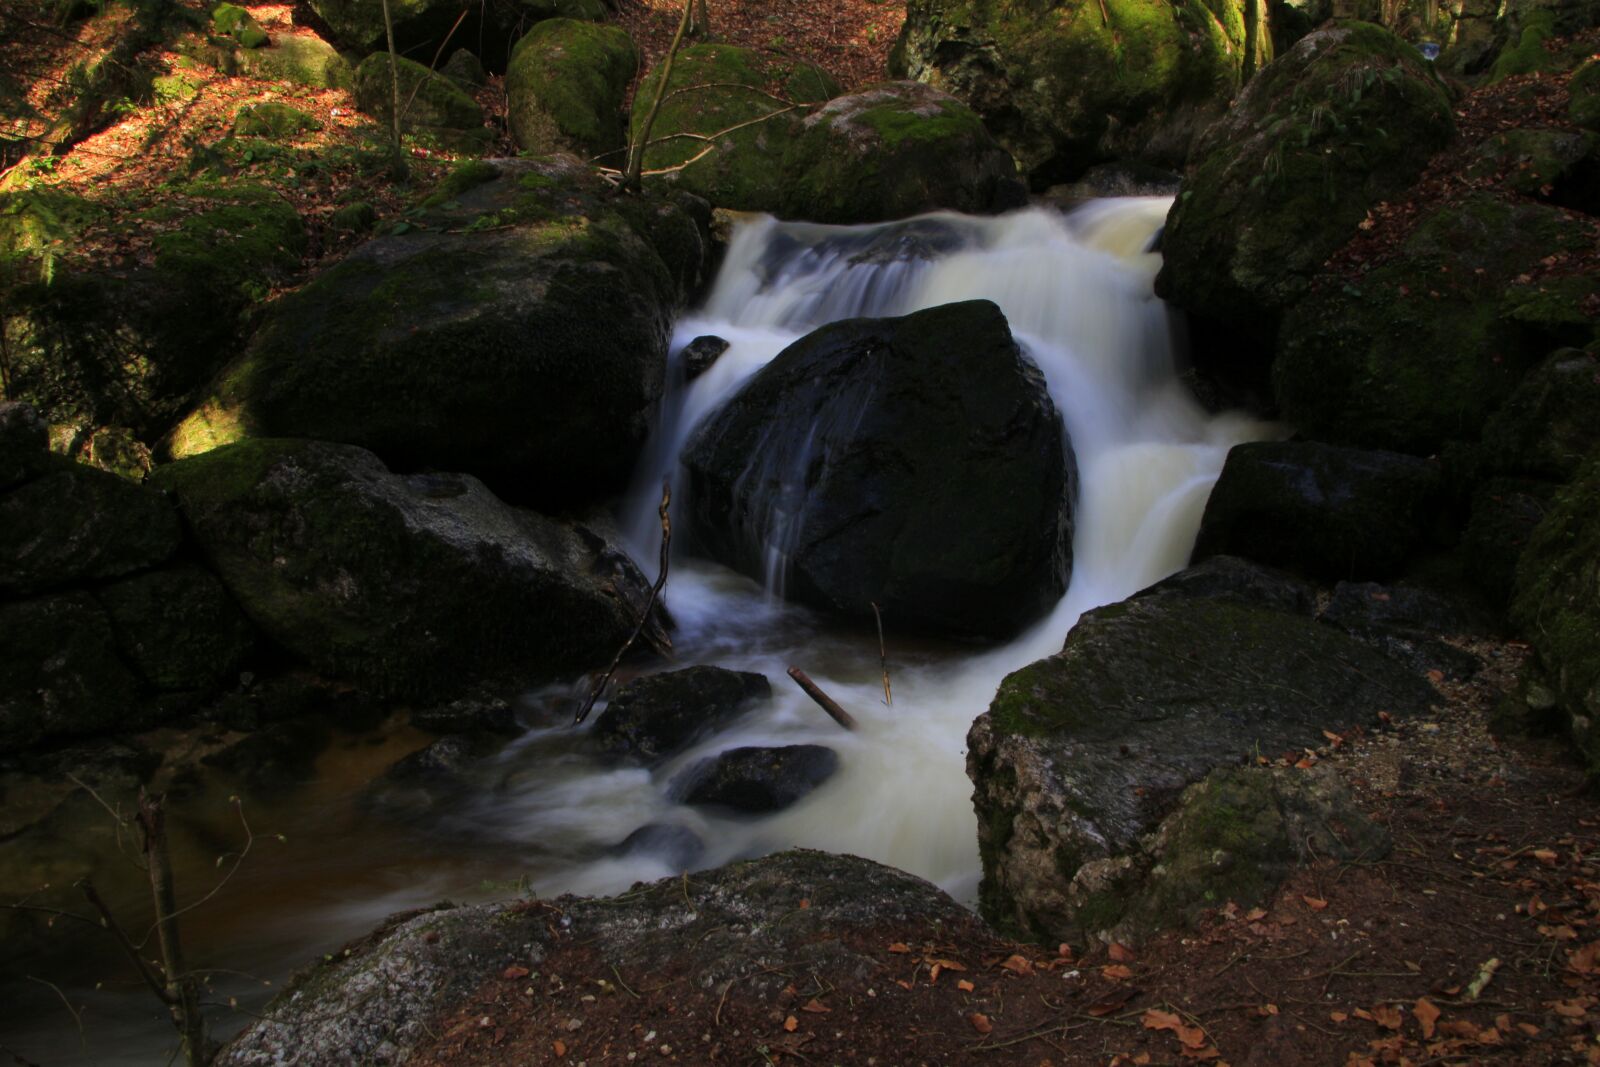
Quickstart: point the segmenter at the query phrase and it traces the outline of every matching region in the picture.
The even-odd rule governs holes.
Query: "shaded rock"
[[[488,75],[482,63],[474,53],[465,48],[457,48],[439,69],[440,73],[454,81],[458,85],[470,93],[487,85]]]
[[[1600,458],[1592,456],[1569,485],[1556,494],[1545,517],[1535,529],[1519,561],[1510,612],[1514,624],[1531,645],[1555,695],[1555,703],[1592,775],[1600,771],[1600,660]]]
[[[1168,219],[1157,291],[1179,307],[1270,344],[1282,310],[1302,296],[1328,256],[1351,237],[1371,206],[1408,188],[1432,155],[1455,135],[1449,92],[1412,46],[1373,24],[1344,22],[1312,32],[1252,79],[1231,111],[1200,139],[1191,171]]]
[[[788,147],[798,133],[802,116],[788,105],[824,102],[840,92],[838,83],[818,66],[732,45],[695,42],[677,52],[663,102],[652,127],[651,141],[661,141],[646,151],[643,162],[645,170],[685,166],[664,179],[719,206],[747,211],[777,211],[789,176],[785,161]],[[662,75],[660,65],[649,72],[639,86],[630,123],[630,139],[638,136]],[[714,149],[689,163],[707,147],[704,138],[713,138]]]
[[[675,870],[692,870],[705,852],[705,844],[694,831],[682,825],[667,823],[650,823],[634,831],[615,847],[615,853],[624,856],[645,856],[660,861]]]
[[[875,601],[891,627],[991,637],[1013,634],[1059,600],[1069,576],[1076,471],[1062,424],[1037,368],[1022,355],[996,305],[973,300],[923,311],[901,318],[848,320],[824,326],[785,349],[701,427],[684,451],[695,544],[715,558],[752,576],[768,576],[771,551],[780,555],[784,596],[846,615],[869,619]]]
[[[247,435],[316,437],[369,447],[397,467],[470,471],[493,483],[502,495],[551,503],[602,496],[625,485],[663,387],[672,313],[703,266],[702,220],[678,202],[649,198],[606,198],[604,183],[568,156],[536,161],[474,162],[427,218],[442,231],[374,238],[277,304],[245,354],[222,375],[212,395],[168,439],[173,456],[191,455]]]
[[[716,336],[705,335],[694,338],[680,353],[686,381],[693,381],[710,368],[730,347],[730,343],[724,339]]]
[[[641,59],[629,34],[620,28],[567,18],[555,18],[540,22],[516,42],[505,78],[508,107],[508,122],[518,145],[526,152],[541,154],[557,151],[575,151],[587,157],[618,153],[605,162],[620,169],[625,162],[619,151],[625,146],[624,98]]]
[[[850,224],[896,219],[937,209],[976,213],[999,211],[1026,206],[1027,195],[1010,154],[995,141],[976,113],[954,96],[915,82],[885,82],[835,98],[805,117],[786,154],[779,215],[827,223]]]
[[[1173,813],[1130,854],[1086,863],[1077,870],[1067,891],[1084,931],[1128,943],[1167,929],[1192,927],[1206,909],[1220,908],[1231,901],[1244,908],[1268,902],[1277,887],[1297,866],[1327,860],[1370,860],[1387,855],[1391,844],[1388,834],[1365,817],[1352,794],[1332,769],[1321,765],[1310,770],[1253,768],[1217,769],[1184,791]]]
[[[522,728],[511,706],[503,700],[491,698],[468,698],[426,708],[414,709],[410,715],[410,721],[417,728],[441,735],[468,734],[490,734],[510,736],[520,733]]]
[[[638,678],[622,688],[595,721],[589,740],[605,755],[629,757],[655,765],[705,735],[725,727],[754,704],[770,698],[771,686],[763,675],[708,666],[697,666]]]
[[[1600,60],[1590,59],[1576,69],[1568,84],[1569,98],[1569,117],[1574,124],[1594,132],[1600,132]]]
[[[1494,135],[1482,143],[1475,159],[1466,167],[1465,176],[1471,179],[1502,181],[1517,193],[1591,214],[1600,209],[1600,156],[1597,152],[1597,139],[1593,133],[1548,129],[1516,129]]]
[[[1600,409],[1600,343],[1588,350],[1566,349],[1556,352],[1526,376],[1484,426],[1480,450],[1488,472],[1561,482],[1571,479],[1588,455],[1600,447],[1600,425],[1594,416]]]
[[[1437,463],[1394,453],[1360,451],[1312,442],[1255,442],[1231,449],[1206,507],[1192,557],[1196,562],[1218,554],[1237,555],[1320,578],[1383,579],[1397,574],[1417,551],[1428,544],[1441,502],[1441,477]]]
[[[1581,274],[1564,278],[1544,273],[1543,259],[1593,247],[1589,229],[1571,213],[1545,205],[1475,196],[1458,205],[1441,208],[1418,223],[1395,258],[1346,285],[1329,285],[1301,301],[1284,319],[1272,386],[1285,418],[1309,436],[1333,442],[1427,454],[1450,440],[1475,440],[1489,415],[1507,399],[1523,375],[1560,344],[1586,344],[1594,337],[1595,317],[1582,310],[1590,294],[1600,291],[1600,280]]]
[[[1509,605],[1514,588],[1518,564],[1524,549],[1547,512],[1557,487],[1548,483],[1492,477],[1473,492],[1470,514],[1462,538],[1464,570],[1493,605],[1502,609]]]
[[[1245,79],[1272,56],[1267,26],[1250,22],[1248,5],[1227,0],[1111,0],[1103,7],[1056,1],[1025,6],[975,5],[962,0],[911,0],[890,70],[956,95],[975,110],[1039,188],[1075,177],[1091,164],[1119,158],[1174,168],[1182,165],[1195,138],[1222,113]]]
[[[132,431],[121,427],[100,427],[60,425],[52,428],[52,451],[69,458],[77,463],[110,473],[134,483],[142,483],[154,465],[153,452]]]
[[[177,511],[160,494],[108,473],[48,455],[44,473],[0,496],[0,593],[28,594],[80,581],[117,577],[160,564],[176,553],[181,539]]]
[[[983,916],[1006,931],[1050,941],[1074,939],[1107,923],[1073,886],[1075,876],[1086,864],[1131,856],[1174,806],[1185,789],[1220,767],[1321,743],[1322,731],[1368,722],[1383,710],[1399,717],[1424,711],[1436,694],[1407,666],[1368,645],[1313,620],[1236,602],[1172,595],[1141,597],[1088,612],[1069,634],[1062,652],[1010,674],[968,735],[968,774],[974,783],[983,873],[979,903]]]
[[[1412,663],[1420,674],[1433,669],[1460,680],[1477,672],[1478,660],[1470,653],[1444,642],[1441,636],[1492,636],[1497,628],[1477,609],[1427,588],[1411,585],[1380,586],[1376,583],[1338,582],[1320,620],[1379,648],[1398,659]]]
[[[838,768],[838,756],[831,748],[815,745],[792,745],[777,747],[742,747],[729,750],[699,763],[680,774],[669,786],[669,793],[687,804],[724,806],[746,813],[764,813],[785,809],[802,799],[828,780]]]
[[[0,403],[0,492],[50,470],[48,426],[31,405],[8,401]]]
[[[498,743],[475,734],[471,735],[447,735],[396,762],[385,774],[386,781],[398,783],[459,783],[469,769],[500,747]]]
[[[1310,583],[1287,573],[1244,559],[1227,555],[1214,555],[1201,560],[1139,592],[1135,596],[1181,596],[1237,602],[1310,618],[1316,611],[1317,590]]]
[[[109,620],[100,606],[87,593],[75,592],[57,596],[0,604],[0,750],[15,750],[76,737],[96,735],[140,724],[131,707],[140,695],[138,681],[119,656]]]
[[[1111,162],[1090,167],[1074,182],[1051,187],[1046,194],[1052,200],[1071,203],[1106,197],[1137,196],[1175,196],[1179,190],[1181,179],[1179,175],[1170,170],[1134,162]]]
[[[548,912],[517,901],[398,915],[372,934],[331,955],[295,980],[217,1059],[218,1067],[265,1067],[291,1058],[302,1067],[406,1061],[493,975],[514,964],[532,968],[578,944],[607,966],[636,967],[647,973],[685,973],[684,980],[705,989],[733,981],[756,997],[776,995],[791,979],[771,972],[772,959],[847,981],[862,979],[881,968],[881,958],[851,946],[870,930],[874,946],[889,932],[939,930],[946,937],[981,936],[981,927],[969,913],[932,885],[898,870],[857,858],[796,850],[683,878],[679,875],[615,898],[558,898],[562,922],[548,922]]]
[[[332,741],[333,732],[324,716],[313,716],[272,723],[252,732],[203,759],[203,763],[225,774],[249,790],[268,792],[283,790],[313,780],[316,760]]]
[[[232,683],[246,654],[254,647],[254,633],[240,609],[215,576],[197,565],[183,564],[120,580],[97,591],[96,596],[110,617],[120,650],[146,681],[156,689],[209,691]]]
[[[194,537],[245,611],[267,636],[320,670],[353,680],[381,694],[447,697],[481,683],[523,684],[567,676],[606,661],[631,633],[648,588],[636,566],[597,535],[504,505],[473,478],[461,475],[393,476],[373,455],[355,447],[302,441],[251,440],[161,468],[152,480],[175,494]]]
[[[483,112],[476,100],[449,78],[413,60],[397,57],[400,99],[406,103],[402,112],[402,128],[410,133],[431,138],[442,146],[463,151],[487,149],[493,137],[484,124]],[[377,118],[389,129],[392,121],[393,94],[390,58],[386,51],[369,55],[354,72],[354,89],[357,106]]]

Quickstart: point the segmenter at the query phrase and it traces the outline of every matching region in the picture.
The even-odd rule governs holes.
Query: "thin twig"
[[[892,706],[892,693],[887,660],[886,647],[880,609],[875,601],[871,603],[876,622],[880,648],[880,660],[886,705]]]
[[[228,883],[235,874],[253,846],[253,834],[243,811],[242,802],[237,795],[230,798],[237,810],[245,835],[245,842],[241,849],[234,857],[233,865],[229,870],[207,894],[174,912],[169,918],[176,918],[203,905],[218,894]],[[156,927],[153,923],[145,935],[144,942],[155,931]],[[227,858],[228,853],[219,858],[219,863]]]
[[[101,917],[99,925],[110,933],[133,963],[141,978],[162,1003],[171,1005],[166,985],[148,962],[116,919],[89,879],[85,879],[78,884],[85,896]]]
[[[598,698],[610,681],[622,659],[632,647],[650,620],[659,596],[667,580],[671,537],[670,507],[671,499],[671,482],[664,479],[662,497],[658,512],[661,524],[662,536],[659,559],[659,573],[635,628],[616,654],[604,673],[593,687],[575,716],[574,725],[583,724]]]
[[[622,978],[616,966],[612,965],[610,968],[619,986],[634,999],[640,999],[639,994],[629,987]]]
[[[32,975],[26,975],[27,980],[47,987],[54,992],[73,1019],[77,1030],[80,1042],[80,1048],[86,1048],[86,1036],[82,1021],[81,1012],[73,1007],[63,991],[53,983]]]

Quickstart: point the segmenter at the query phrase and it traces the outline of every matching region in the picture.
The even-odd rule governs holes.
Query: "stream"
[[[678,321],[667,395],[655,434],[617,517],[634,556],[654,578],[660,491],[693,427],[787,345],[821,324],[849,317],[897,315],[958,300],[985,297],[1000,305],[1024,350],[1042,369],[1075,449],[1080,477],[1071,587],[1051,613],[1004,647],[980,647],[898,635],[885,618],[894,703],[885,703],[876,630],[833,622],[783,601],[782,529],[770,531],[768,573],[761,583],[678,552],[664,593],[676,624],[677,666],[704,663],[766,674],[775,698],[655,770],[599,764],[583,752],[570,726],[571,687],[529,694],[518,708],[530,729],[474,773],[470,788],[436,799],[372,791],[369,783],[388,763],[426,740],[407,727],[342,738],[318,760],[316,781],[286,794],[246,799],[253,849],[226,888],[183,918],[194,965],[221,969],[210,999],[256,1009],[288,974],[403,907],[516,894],[607,893],[679,872],[684,858],[615,849],[634,829],[669,825],[701,868],[797,845],[862,855],[923,876],[966,903],[975,901],[979,872],[970,784],[964,774],[965,734],[1007,673],[1057,650],[1081,612],[1124,597],[1185,565],[1209,491],[1232,444],[1273,435],[1273,426],[1234,414],[1207,415],[1179,381],[1178,323],[1151,291],[1160,256],[1150,251],[1171,199],[1129,198],[1091,202],[1067,214],[1039,207],[992,219],[940,214],[870,227],[833,227],[753,218],[739,225],[707,303]],[[45,1066],[164,1063],[173,1041],[165,1018],[95,931],[62,930],[59,949],[12,961],[0,986],[0,1043]],[[789,810],[755,819],[684,807],[668,799],[665,786],[680,769],[729,747],[805,743],[832,746],[842,759],[836,776]],[[174,813],[180,884],[197,894],[218,879],[217,855],[238,847],[244,833],[224,789],[201,785]],[[791,663],[803,669],[861,721],[858,733],[844,733],[784,676]],[[687,385],[678,353],[692,338],[709,333],[731,345],[706,372]],[[85,848],[112,848],[109,832],[85,826]],[[218,1033],[248,1021],[224,1008],[213,1015]],[[82,1013],[81,1035],[64,1001]]]

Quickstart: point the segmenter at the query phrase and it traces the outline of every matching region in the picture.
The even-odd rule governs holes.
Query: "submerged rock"
[[[974,783],[983,873],[979,910],[1002,930],[1055,942],[1115,924],[1124,891],[1110,889],[1116,901],[1090,894],[1075,878],[1087,866],[1132,858],[1188,788],[1215,770],[1321,743],[1323,729],[1337,730],[1373,719],[1382,711],[1401,716],[1424,711],[1436,694],[1417,672],[1367,644],[1307,618],[1233,601],[1170,594],[1143,596],[1091,611],[1071,630],[1062,652],[1013,673],[1003,681],[990,709],[976,720],[968,737],[968,773]]]
[[[744,747],[732,749],[699,763],[682,773],[670,784],[669,792],[688,804],[723,806],[745,813],[765,813],[784,809],[799,801],[829,779],[838,768],[838,756],[831,748],[815,745],[792,745],[777,747]]]
[[[217,1059],[218,1067],[260,1067],[292,1061],[301,1067],[341,1067],[354,1063],[404,1063],[430,1046],[487,979],[512,966],[568,972],[563,952],[580,950],[601,967],[620,966],[627,973],[682,973],[685,981],[703,989],[734,982],[754,997],[775,996],[791,979],[770,966],[778,958],[800,973],[820,972],[842,982],[862,980],[882,967],[880,945],[901,936],[911,941],[935,928],[942,937],[982,937],[981,928],[972,915],[935,887],[911,875],[863,859],[797,850],[688,876],[675,876],[615,898],[561,897],[545,905],[523,901],[437,909],[395,916],[372,934],[327,957],[296,979]],[[548,905],[559,909],[560,922],[552,921]],[[870,939],[871,951],[853,947]]]
[[[160,468],[153,481],[175,494],[194,537],[250,618],[273,640],[320,670],[355,681],[381,694],[447,698],[482,684],[527,684],[574,674],[608,660],[630,635],[649,589],[633,562],[595,533],[504,505],[469,475],[392,475],[374,455],[356,447],[315,442],[256,439]]]
[[[595,721],[589,741],[603,754],[615,757],[624,756],[654,765],[687,747],[699,737],[724,727],[756,703],[771,698],[771,685],[763,675],[708,666],[697,666],[638,678],[619,690]]]
[[[712,367],[715,363],[730,347],[730,343],[725,339],[710,335],[703,335],[695,338],[682,350],[681,355],[686,381],[693,381]]]
[[[650,823],[634,831],[615,847],[614,852],[622,856],[643,856],[655,859],[677,870],[692,870],[705,851],[705,844],[697,833],[687,827],[669,823]]]
[[[1219,554],[1238,555],[1319,578],[1382,579],[1395,576],[1412,556],[1428,544],[1443,503],[1439,465],[1413,456],[1345,448],[1313,442],[1252,442],[1231,448],[1207,503],[1192,557],[1197,562]]]
[[[822,327],[785,349],[701,427],[684,451],[694,542],[711,556],[752,576],[768,576],[777,560],[784,596],[849,616],[870,619],[874,601],[891,627],[983,637],[1008,637],[1047,611],[1061,597],[1069,577],[1076,470],[1064,428],[1038,369],[1022,355],[996,305],[973,300],[923,311],[902,318],[849,320]]]

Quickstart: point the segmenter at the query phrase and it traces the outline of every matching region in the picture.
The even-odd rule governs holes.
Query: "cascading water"
[[[1083,610],[1124,597],[1184,565],[1209,488],[1232,444],[1269,435],[1271,427],[1234,416],[1207,416],[1177,381],[1168,311],[1151,293],[1159,256],[1147,251],[1167,212],[1168,199],[1098,201],[1066,216],[1035,209],[991,220],[939,214],[877,227],[829,227],[755,219],[740,225],[707,305],[679,323],[675,348],[709,332],[732,342],[726,353],[692,383],[673,386],[623,519],[638,560],[656,559],[658,493],[695,425],[784,347],[822,323],[848,317],[898,315],[952,301],[984,297],[1000,305],[1027,354],[1039,365],[1070,433],[1080,475],[1072,583],[1049,616],[1005,646],[981,650],[888,634],[894,704],[883,703],[876,633],[825,620],[780,598],[785,530],[806,497],[793,472],[759,470],[758,477],[778,484],[752,532],[772,560],[766,588],[717,565],[677,555],[667,587],[680,665],[707,663],[764,673],[773,683],[774,700],[656,770],[605,765],[590,756],[565,720],[533,729],[484,767],[464,793],[393,806],[365,783],[416,738],[394,737],[384,749],[353,740],[323,758],[317,783],[270,809],[252,808],[252,824],[292,830],[276,859],[244,868],[217,905],[186,918],[185,937],[198,964],[281,976],[394,911],[447,897],[499,896],[520,879],[542,894],[614,892],[633,883],[797,844],[861,855],[917,873],[971,901],[978,876],[975,822],[962,757],[966,732],[1006,673],[1058,649]],[[673,775],[708,755],[736,746],[820,743],[838,751],[842,768],[824,787],[786,811],[755,821],[676,804],[667,793]],[[52,1063],[145,1063],[140,1046],[160,1047],[164,1024],[139,995],[95,993],[104,945],[86,947],[71,995],[95,1006],[97,1045],[81,1047],[53,1012],[49,991],[31,987],[18,1042]],[[784,677],[790,663],[801,667],[860,719],[860,731],[844,733]],[[180,858],[184,885],[209,885],[215,851],[236,832],[223,824]],[[617,849],[633,830],[663,824],[672,854]],[[262,991],[241,980],[223,991],[258,1005]]]

